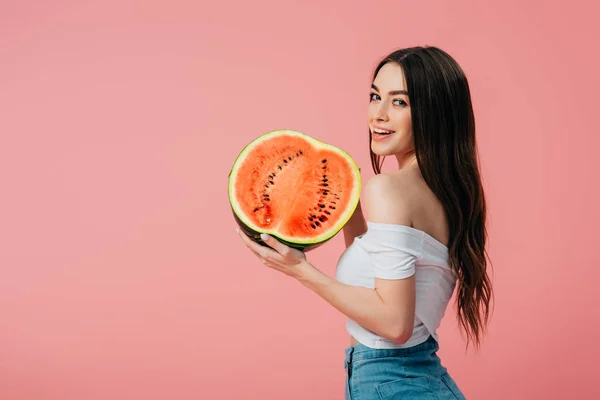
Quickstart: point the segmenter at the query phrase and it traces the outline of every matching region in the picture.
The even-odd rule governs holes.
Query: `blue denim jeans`
[[[464,396],[441,362],[437,354],[439,347],[433,336],[423,343],[409,348],[393,349],[373,349],[361,344],[345,348],[346,357],[345,362],[346,375],[345,400],[389,400],[393,399],[428,400],[464,400]]]

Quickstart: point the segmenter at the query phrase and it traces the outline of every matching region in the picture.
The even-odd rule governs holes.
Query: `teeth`
[[[377,133],[384,134],[389,134],[394,132],[392,131],[388,131],[376,128],[374,128],[373,131]]]

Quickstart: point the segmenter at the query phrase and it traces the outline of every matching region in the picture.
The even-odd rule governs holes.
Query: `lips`
[[[377,142],[386,140],[395,132],[393,131],[383,131],[373,130],[372,133],[372,140]],[[378,132],[383,132],[381,133]]]

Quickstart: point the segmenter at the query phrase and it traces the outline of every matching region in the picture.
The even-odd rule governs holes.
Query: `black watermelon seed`
[[[331,209],[337,209],[335,207],[331,206],[328,207]]]
[[[320,226],[320,223],[317,221],[315,221],[315,225],[318,226]]]
[[[300,152],[298,153],[302,155],[304,153],[302,151],[298,151]]]
[[[286,165],[288,161],[285,159],[283,161]]]
[[[324,159],[323,158],[322,163],[326,163],[327,161],[328,160]]]
[[[323,183],[322,186],[326,187],[329,185],[327,183]]]
[[[271,200],[267,197],[265,197],[264,199],[265,201],[269,201]]]
[[[311,226],[313,229],[317,229],[316,228],[315,224],[311,224]]]
[[[289,158],[287,159],[291,161],[293,159],[291,157],[287,157]]]
[[[282,168],[279,164],[278,166],[279,170],[282,170]]]
[[[326,206],[323,204],[319,204],[319,207],[323,208]]]
[[[274,182],[272,180],[270,182],[269,180],[270,184],[272,184],[273,186]]]
[[[330,215],[330,212],[328,210],[324,210],[324,213],[328,215]]]

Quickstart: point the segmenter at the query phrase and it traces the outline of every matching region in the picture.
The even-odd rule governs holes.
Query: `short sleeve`
[[[419,235],[415,235],[409,228],[401,225],[383,224],[377,224],[369,222],[367,232],[359,239],[358,244],[368,255],[372,263],[375,278],[386,279],[403,279],[408,278],[415,274],[415,266],[421,252],[422,246],[422,239]]]

